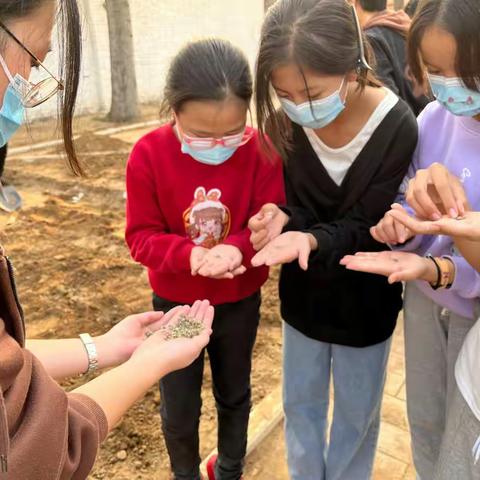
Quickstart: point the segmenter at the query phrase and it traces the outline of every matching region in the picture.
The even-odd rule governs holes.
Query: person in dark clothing
[[[369,229],[390,206],[407,171],[417,142],[417,128],[415,118],[409,107],[395,93],[379,84],[370,72],[368,53],[364,54],[364,39],[352,5],[336,0],[280,0],[269,11],[264,24],[257,64],[256,89],[257,118],[260,131],[269,135],[275,146],[283,152],[287,206],[266,205],[250,220],[251,240],[258,253],[251,261],[256,265],[283,264],[280,282],[281,313],[284,320],[283,355],[284,404],[289,471],[291,480],[351,479],[370,480],[380,420],[380,409],[391,338],[402,302],[400,285],[393,286],[370,275],[352,274],[338,264],[343,254],[367,245],[375,252],[385,248],[370,236]],[[332,429],[328,430],[329,391],[331,383],[334,390]],[[274,106],[278,99],[283,111],[277,113]]]
[[[368,39],[376,58],[376,76],[390,89],[404,100],[411,108],[415,115],[419,114],[429,102],[428,98],[423,94],[423,90],[413,83],[408,74],[406,55],[406,38],[411,22],[410,17],[402,10],[394,12],[387,9],[387,0],[353,0],[362,27]]]

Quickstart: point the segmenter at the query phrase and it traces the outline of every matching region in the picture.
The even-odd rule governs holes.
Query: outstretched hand
[[[264,265],[269,266],[290,263],[298,259],[300,267],[304,270],[308,270],[308,262],[311,251],[317,249],[317,244],[316,240],[311,234],[299,232],[285,232],[271,241],[252,258],[252,266],[259,266]]]
[[[349,270],[382,275],[388,277],[389,283],[416,280],[424,280],[433,283],[436,279],[437,272],[432,261],[428,259],[412,253],[388,251],[382,252],[360,252],[353,255],[347,255],[341,260],[340,264],[345,266]]]

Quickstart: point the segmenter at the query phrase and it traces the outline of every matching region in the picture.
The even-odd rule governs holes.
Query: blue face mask
[[[24,112],[25,110],[22,101],[22,92],[28,87],[28,82],[19,75],[18,74],[13,78],[2,56],[0,54],[0,63],[9,79],[10,83],[4,94],[3,104],[0,110],[0,147],[4,146],[18,129],[24,121]]]
[[[448,78],[436,75],[428,74],[428,77],[432,91],[436,99],[448,110],[454,115],[461,116],[473,117],[480,114],[480,92],[468,89],[460,78]]]
[[[182,141],[181,151],[185,154],[189,155],[199,162],[205,164],[215,166],[221,165],[231,158],[237,149],[238,148],[230,148],[222,146],[216,146],[216,147],[204,150],[198,150],[192,149],[189,145]]]
[[[290,119],[293,122],[304,127],[315,129],[319,129],[323,128],[335,120],[345,108],[345,103],[341,98],[340,94],[346,79],[344,79],[338,90],[327,97],[317,100],[311,102],[307,102],[297,105],[293,102],[284,98],[279,99],[283,109]]]

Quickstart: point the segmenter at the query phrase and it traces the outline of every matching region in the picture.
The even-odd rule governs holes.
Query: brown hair
[[[421,4],[410,29],[408,44],[408,56],[412,74],[419,83],[424,83],[424,67],[421,56],[420,46],[427,29],[434,27],[438,27],[450,33],[456,39],[457,51],[455,62],[457,72],[467,87],[473,90],[480,91],[480,36],[478,31],[480,24],[480,6],[478,0],[431,0]]]
[[[361,56],[360,35],[365,47],[366,62],[371,62],[371,55],[365,38],[357,28],[354,8],[345,1],[333,0],[280,0],[269,9],[263,25],[259,53],[257,58],[255,95],[259,130],[264,139],[267,131],[277,149],[284,155],[290,148],[291,125],[284,114],[277,114],[272,101],[271,80],[272,71],[282,64],[293,63],[297,65],[302,73],[305,68],[324,74],[335,75],[343,75],[356,70],[359,76],[358,81],[360,90],[369,84],[379,85],[369,71],[360,61]]]
[[[69,166],[73,173],[77,175],[83,174],[83,170],[76,153],[73,138],[73,120],[80,76],[82,41],[80,18],[78,7],[76,0],[60,0],[58,10],[60,57],[61,78],[63,78],[65,87],[63,91],[59,92],[59,113],[65,149]],[[14,20],[23,18],[33,13],[44,4],[54,0],[1,0],[0,5],[0,21],[7,25]],[[1,36],[2,41],[9,41],[6,35]]]

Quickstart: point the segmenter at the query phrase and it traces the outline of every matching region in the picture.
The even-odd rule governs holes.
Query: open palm
[[[427,272],[429,260],[412,253],[385,251],[383,252],[357,253],[358,254],[345,256],[340,263],[350,270],[382,275],[388,277],[389,283],[414,280],[423,278]]]

